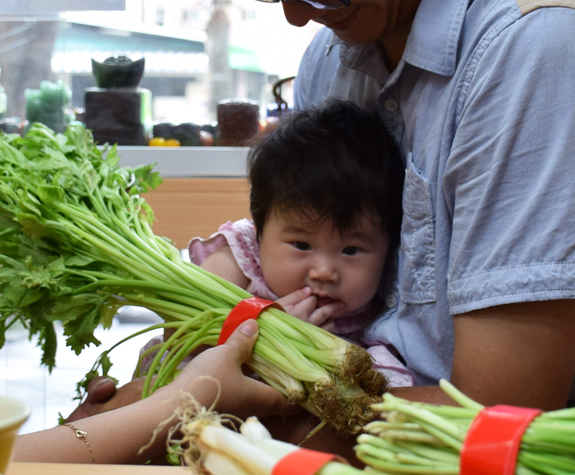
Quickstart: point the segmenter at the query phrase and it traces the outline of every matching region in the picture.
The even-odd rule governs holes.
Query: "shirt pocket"
[[[400,287],[402,300],[407,303],[420,304],[435,302],[436,298],[435,283],[435,217],[432,205],[432,198],[429,181],[415,166],[411,155],[409,153],[403,195],[403,213],[401,251],[404,260]]]

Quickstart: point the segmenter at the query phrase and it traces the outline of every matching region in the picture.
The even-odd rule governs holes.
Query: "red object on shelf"
[[[315,475],[323,466],[332,461],[340,461],[344,463],[343,459],[333,454],[326,453],[302,448],[291,453],[279,460],[273,468],[272,475]]]
[[[533,419],[542,413],[542,410],[502,405],[491,406],[481,410],[470,426],[460,454],[460,475],[514,475],[520,445],[523,435]]]
[[[240,324],[249,319],[257,319],[262,311],[271,306],[279,309],[283,311],[284,310],[280,304],[259,297],[253,296],[253,297],[242,300],[231,310],[222,327],[218,341],[218,346],[224,343]]]

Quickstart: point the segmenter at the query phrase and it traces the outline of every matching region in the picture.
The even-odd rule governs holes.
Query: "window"
[[[199,17],[199,14],[198,10],[192,10],[188,9],[182,11],[182,18],[183,22],[188,23],[194,22],[198,21]]]
[[[245,21],[252,21],[256,19],[256,11],[252,10],[242,10],[242,20]]]
[[[156,12],[156,22],[155,20],[156,25],[161,26],[165,25],[164,24],[165,11],[162,9],[157,9]]]

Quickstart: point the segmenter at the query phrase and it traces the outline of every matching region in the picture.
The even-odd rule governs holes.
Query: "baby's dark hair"
[[[398,242],[402,215],[401,200],[404,176],[404,167],[396,147],[377,115],[369,113],[349,102],[332,100],[307,110],[292,113],[275,128],[263,134],[248,154],[248,173],[251,186],[250,199],[250,208],[259,240],[265,221],[273,210],[283,213],[297,212],[315,224],[331,219],[336,230],[342,233],[352,229],[363,215],[380,217],[381,229],[389,234],[391,250]]]

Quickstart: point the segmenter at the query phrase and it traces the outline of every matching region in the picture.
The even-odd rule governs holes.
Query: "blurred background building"
[[[293,27],[285,21],[281,5],[261,3],[254,0],[43,0],[2,0],[0,7],[0,81],[6,90],[9,102],[4,116],[25,117],[24,89],[38,88],[41,80],[62,81],[72,89],[71,108],[83,108],[84,88],[96,86],[91,71],[91,58],[100,61],[114,55],[125,55],[135,60],[145,56],[146,66],[142,87],[152,90],[154,120],[205,123],[215,120],[215,105],[220,99],[237,98],[256,100],[260,105],[263,116],[268,103],[274,100],[270,90],[276,81],[296,74],[299,60],[319,26],[312,23],[303,28]],[[290,101],[289,84],[282,90]]]

